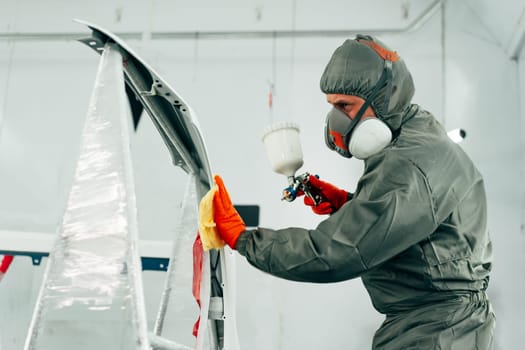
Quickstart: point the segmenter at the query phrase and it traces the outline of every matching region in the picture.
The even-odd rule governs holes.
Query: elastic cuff
[[[238,251],[241,255],[245,255],[246,247],[249,236],[250,231],[246,230],[239,235],[239,236],[236,242],[234,249]]]

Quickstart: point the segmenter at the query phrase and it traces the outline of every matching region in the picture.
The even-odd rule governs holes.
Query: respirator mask
[[[360,121],[357,116],[352,120],[345,114],[334,107],[327,115],[325,127],[325,140],[327,145],[330,149],[334,150],[344,157],[350,158],[353,156],[358,159],[364,160],[372,155],[377,153],[386,147],[392,141],[392,133],[390,129],[384,122],[377,118],[366,118]]]
[[[334,107],[327,115],[325,125],[325,141],[327,146],[344,157],[349,158],[353,156],[362,160],[367,158],[377,153],[383,149],[391,142],[393,135],[388,125],[378,118],[366,118],[362,119],[364,113],[378,95],[383,88],[385,88],[384,97],[384,105],[383,110],[387,112],[392,91],[392,62],[397,61],[397,56],[394,52],[386,51],[389,56],[385,54],[371,42],[367,41],[360,41],[360,42],[373,48],[384,60],[384,67],[381,75],[378,81],[353,119]]]

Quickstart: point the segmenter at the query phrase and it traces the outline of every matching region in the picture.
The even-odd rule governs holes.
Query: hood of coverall
[[[355,39],[349,39],[336,49],[325,69],[320,82],[321,90],[326,94],[341,94],[358,96],[366,100],[381,77],[385,68],[385,61],[376,50],[360,41],[370,41],[387,50],[392,51],[384,43],[373,36],[357,35]],[[401,57],[397,56],[397,60],[392,63],[391,87],[389,90],[387,84],[381,87],[376,97],[371,101],[371,105],[378,118],[382,120],[394,131],[399,129],[410,105],[415,90],[412,77]],[[385,106],[385,98],[389,98],[388,104]]]

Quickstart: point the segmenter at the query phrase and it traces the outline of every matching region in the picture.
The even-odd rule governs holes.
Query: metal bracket
[[[142,269],[144,271],[167,271],[169,263],[169,259],[167,258],[145,257],[141,257]],[[31,258],[33,266],[40,266],[42,261],[44,257],[48,257],[50,253],[36,252],[30,252],[6,251],[0,250],[0,255],[27,256]]]

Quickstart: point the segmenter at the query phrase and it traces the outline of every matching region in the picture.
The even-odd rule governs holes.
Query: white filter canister
[[[293,176],[298,169],[303,165],[303,156],[299,134],[301,130],[297,124],[289,122],[279,122],[266,127],[263,132],[262,140],[265,145],[268,157],[270,161],[273,170],[277,173],[282,174],[288,177]]]

